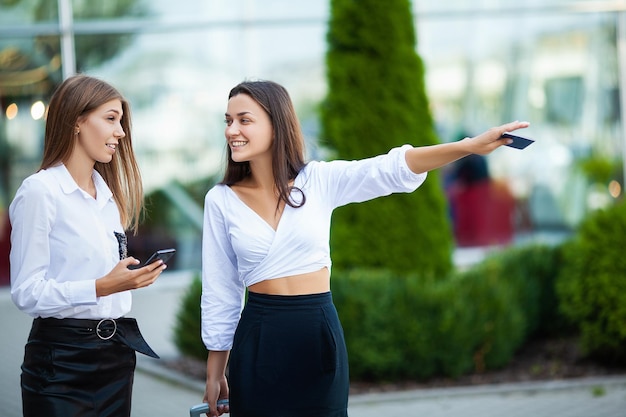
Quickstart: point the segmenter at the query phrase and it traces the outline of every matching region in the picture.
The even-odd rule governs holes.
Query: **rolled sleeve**
[[[320,162],[320,171],[323,177],[321,181],[326,181],[325,187],[330,190],[334,190],[333,201],[333,205],[337,207],[351,203],[365,201],[395,193],[409,193],[414,191],[426,180],[427,172],[416,174],[409,169],[405,156],[407,150],[412,149],[409,144],[404,146],[392,149],[386,154],[360,160],[350,161],[339,160],[328,162]]]

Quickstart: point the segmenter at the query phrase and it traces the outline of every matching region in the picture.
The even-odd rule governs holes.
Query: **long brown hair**
[[[270,118],[274,134],[274,138],[272,146],[272,167],[275,186],[278,191],[279,200],[293,207],[299,207],[303,205],[306,197],[302,193],[302,200],[296,204],[290,197],[292,190],[298,188],[288,185],[305,165],[304,150],[304,140],[300,124],[290,97],[287,91],[283,86],[271,81],[259,80],[261,81],[245,81],[232,88],[229,94],[228,99],[240,94],[246,94],[254,100],[266,111]],[[230,148],[227,148],[227,165],[222,184],[232,185],[251,175],[249,162],[237,162],[233,161]]]
[[[116,89],[104,81],[85,75],[74,75],[59,85],[51,98],[47,114],[42,162],[39,169],[44,169],[67,162],[74,149],[76,138],[74,130],[79,117],[84,116],[106,102],[116,99],[121,101],[123,113],[121,124],[126,136],[120,141],[110,163],[95,162],[95,168],[101,175],[112,192],[120,213],[120,220],[125,229],[131,229],[136,234],[143,208],[143,186],[138,164],[135,157],[132,144],[130,108],[128,103]]]

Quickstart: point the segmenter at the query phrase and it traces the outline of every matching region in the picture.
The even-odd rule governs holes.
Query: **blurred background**
[[[131,254],[145,260],[153,250],[173,246],[179,249],[169,268],[184,270],[199,270],[203,196],[221,172],[224,154],[223,119],[229,89],[242,80],[259,78],[277,81],[291,91],[308,143],[308,159],[325,157],[318,143],[319,119],[318,107],[326,94],[325,59],[329,1],[316,0],[299,2],[288,0],[107,0],[0,0],[0,285],[8,285],[9,226],[7,208],[20,182],[39,168],[43,143],[45,110],[54,88],[65,78],[79,71],[102,78],[116,86],[131,103],[135,146],[146,187],[149,214],[138,236],[131,240]],[[531,120],[531,128],[522,133],[538,141],[524,151],[505,148],[484,158],[469,159],[446,169],[444,176],[458,258],[468,259],[493,245],[515,245],[530,241],[558,241],[566,237],[589,211],[611,204],[623,193],[626,92],[622,84],[626,77],[626,1],[489,0],[432,2],[413,0],[412,5],[417,35],[417,51],[424,61],[427,92],[441,142],[454,141],[510,120]],[[411,138],[397,138],[398,144],[411,142]]]

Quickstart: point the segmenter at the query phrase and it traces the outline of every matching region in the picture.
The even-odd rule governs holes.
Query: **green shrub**
[[[447,277],[434,279],[417,273],[402,274],[387,270],[356,269],[352,270],[333,269],[332,285],[333,297],[344,329],[350,362],[351,377],[356,380],[389,381],[408,379],[421,380],[437,376],[455,377],[471,371],[481,371],[501,367],[509,362],[516,351],[533,334],[564,329],[557,308],[553,283],[560,264],[560,248],[544,246],[528,246],[501,251],[469,269]],[[183,354],[202,359],[206,359],[206,351],[200,339],[200,304],[201,288],[200,279],[195,279],[185,297],[178,316],[175,333],[177,346]]]
[[[476,371],[502,367],[506,364],[521,345],[525,339],[528,322],[520,303],[518,288],[507,279],[507,275],[500,262],[495,258],[491,258],[469,270],[462,273],[458,279],[458,289],[455,296],[465,300],[465,311],[470,319],[470,326],[476,334],[477,340],[473,346],[473,358]]]
[[[487,267],[474,269],[452,278],[443,280],[425,279],[414,274],[396,275],[388,271],[353,270],[349,272],[333,272],[333,294],[344,328],[349,355],[352,378],[374,380],[423,379],[435,376],[458,376],[473,369],[482,370],[501,366],[507,363],[523,340],[525,321],[512,287],[496,273],[491,273]]]
[[[596,211],[581,224],[574,239],[564,245],[564,259],[562,268],[557,280],[557,291],[563,313],[575,323],[581,332],[581,342],[584,352],[611,361],[622,363],[626,362],[626,288],[626,258],[623,252],[626,233],[626,208],[623,202],[604,210]]]
[[[563,334],[573,331],[566,320],[560,312],[555,287],[556,280],[560,270],[562,262],[561,247],[539,244],[507,248],[484,261],[500,263],[501,277],[512,285],[527,321],[525,338],[536,336]]]
[[[458,375],[472,368],[471,353],[467,340],[473,337],[459,303],[455,301],[451,287],[443,282],[423,279],[415,274],[399,275],[383,270],[363,270],[341,271],[334,270],[332,285],[333,296],[344,329],[349,355],[351,378],[359,380],[372,380],[421,379],[441,374]]]
[[[462,279],[459,290],[463,296],[477,301],[476,311],[472,309],[477,315],[474,326],[479,329],[484,326],[483,343],[477,347],[474,358],[477,370],[501,367],[508,363],[515,351],[531,338],[552,335],[571,334],[573,330],[567,319],[560,313],[555,284],[562,262],[561,246],[533,245],[512,247],[497,252],[461,275]],[[500,313],[504,317],[497,318]]]
[[[203,360],[207,359],[207,351],[201,339],[201,311],[200,302],[202,290],[202,285],[200,277],[196,275],[183,298],[182,303],[176,316],[176,320],[174,330],[174,342],[179,351],[184,355]]]

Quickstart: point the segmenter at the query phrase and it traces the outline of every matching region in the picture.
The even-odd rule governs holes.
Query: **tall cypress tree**
[[[335,157],[341,159],[360,159],[388,152],[392,148],[407,143],[417,146],[434,144],[438,142],[425,91],[422,62],[415,49],[415,32],[409,0],[331,0],[331,16],[327,36],[328,48],[326,57],[328,93],[321,110],[322,140],[336,152]],[[336,210],[333,220],[331,243],[335,268],[369,267],[391,269],[398,272],[419,271],[438,277],[447,274],[451,268],[452,237],[440,175],[436,172],[430,172],[427,181],[413,194],[397,194],[368,202],[344,207]]]

